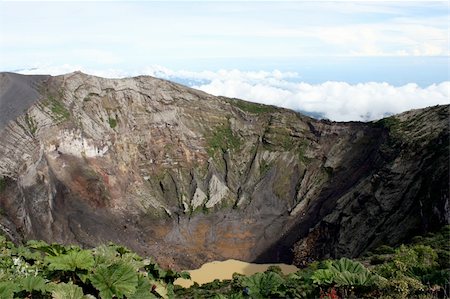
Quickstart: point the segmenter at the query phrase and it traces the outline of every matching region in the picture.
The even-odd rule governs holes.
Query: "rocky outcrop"
[[[292,111],[211,95],[160,79],[143,77],[116,80],[99,78],[78,72],[56,77],[32,77],[10,74],[0,75],[0,87],[8,86],[8,92],[0,91],[0,112],[8,105],[20,113],[1,115],[6,125],[0,128],[0,229],[13,240],[39,239],[90,246],[110,241],[126,245],[142,254],[154,256],[161,264],[190,269],[210,260],[233,258],[250,261],[294,261],[299,264],[316,257],[333,256],[356,256],[379,244],[400,242],[417,230],[430,231],[449,221],[448,198],[448,106],[439,106],[409,112],[373,123],[339,123],[315,120]],[[26,100],[15,89],[25,89],[21,82],[26,82]]]
[[[387,136],[383,136],[380,143],[365,160],[356,162],[366,168],[351,185],[342,188],[338,182],[346,179],[337,173],[334,178],[336,184],[331,186],[333,194],[326,194],[325,200],[326,204],[333,202],[332,208],[321,207],[320,220],[313,228],[309,227],[307,233],[303,232],[304,222],[299,220],[288,234],[289,239],[280,240],[277,245],[285,243],[292,245],[292,239],[299,240],[294,243],[293,258],[295,263],[299,265],[312,259],[341,256],[357,256],[368,250],[383,244],[394,245],[407,241],[411,236],[435,230],[450,220],[448,203],[449,187],[449,163],[448,106],[442,106],[408,112],[382,120],[371,125],[389,129]],[[346,180],[352,180],[349,172]],[[355,165],[349,161],[347,167]],[[317,202],[321,202],[321,196],[318,196]]]

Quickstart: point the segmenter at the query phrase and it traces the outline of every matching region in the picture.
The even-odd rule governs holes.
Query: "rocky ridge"
[[[109,241],[125,244],[141,254],[155,256],[160,263],[181,268],[193,268],[207,261],[232,258],[250,261],[293,261],[298,265],[318,257],[356,256],[383,243],[394,244],[407,239],[413,232],[434,230],[449,222],[448,191],[449,174],[448,106],[438,106],[408,112],[371,123],[318,121],[289,110],[211,95],[167,81],[145,76],[122,79],[105,79],[76,72],[61,76],[26,76],[8,73],[0,73],[0,230],[14,240],[39,239],[90,246]]]

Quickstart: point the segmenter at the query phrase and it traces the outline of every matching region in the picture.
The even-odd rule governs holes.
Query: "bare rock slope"
[[[104,79],[77,72],[57,77],[44,76],[34,77],[6,73],[0,74],[0,230],[14,240],[39,239],[90,246],[109,241],[121,243],[145,255],[153,255],[161,264],[190,269],[208,260],[233,258],[250,261],[282,261],[300,264],[313,258],[332,256],[355,256],[383,243],[393,244],[405,240],[413,233],[435,229],[449,222],[448,192],[449,174],[448,106],[439,106],[407,112],[372,123],[339,123],[315,120],[292,111],[228,98],[217,97],[170,82],[150,77],[119,79]]]

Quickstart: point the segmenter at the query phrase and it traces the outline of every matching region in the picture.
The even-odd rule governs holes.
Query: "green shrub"
[[[117,119],[113,118],[108,118],[108,120],[110,128],[114,129],[117,125]]]
[[[381,284],[380,289],[382,293],[390,295],[393,298],[403,299],[404,298],[411,298],[419,293],[424,291],[425,287],[418,279],[405,275],[400,274],[385,280],[383,284]]]
[[[374,253],[377,254],[391,254],[395,253],[395,249],[390,246],[386,245],[382,245],[380,246],[374,250]]]
[[[377,265],[382,264],[387,260],[385,256],[381,255],[374,255],[370,257],[370,264],[373,265]]]

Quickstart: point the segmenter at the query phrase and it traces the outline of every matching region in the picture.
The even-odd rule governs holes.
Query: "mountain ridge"
[[[250,261],[293,262],[300,265],[308,259],[331,256],[356,256],[382,243],[389,234],[391,244],[399,242],[417,229],[430,231],[448,222],[448,157],[448,105],[415,110],[372,123],[319,121],[286,109],[210,95],[172,82],[147,76],[119,79],[106,79],[76,72],[60,76],[39,78],[38,95],[22,115],[11,115],[9,124],[0,130],[0,175],[2,179],[0,201],[2,212],[0,229],[16,241],[33,238],[92,246],[102,242],[112,241],[126,245],[142,254],[155,256],[162,265],[174,264],[177,268],[192,268],[206,261],[234,258]],[[426,186],[435,186],[439,191],[428,190]]]

